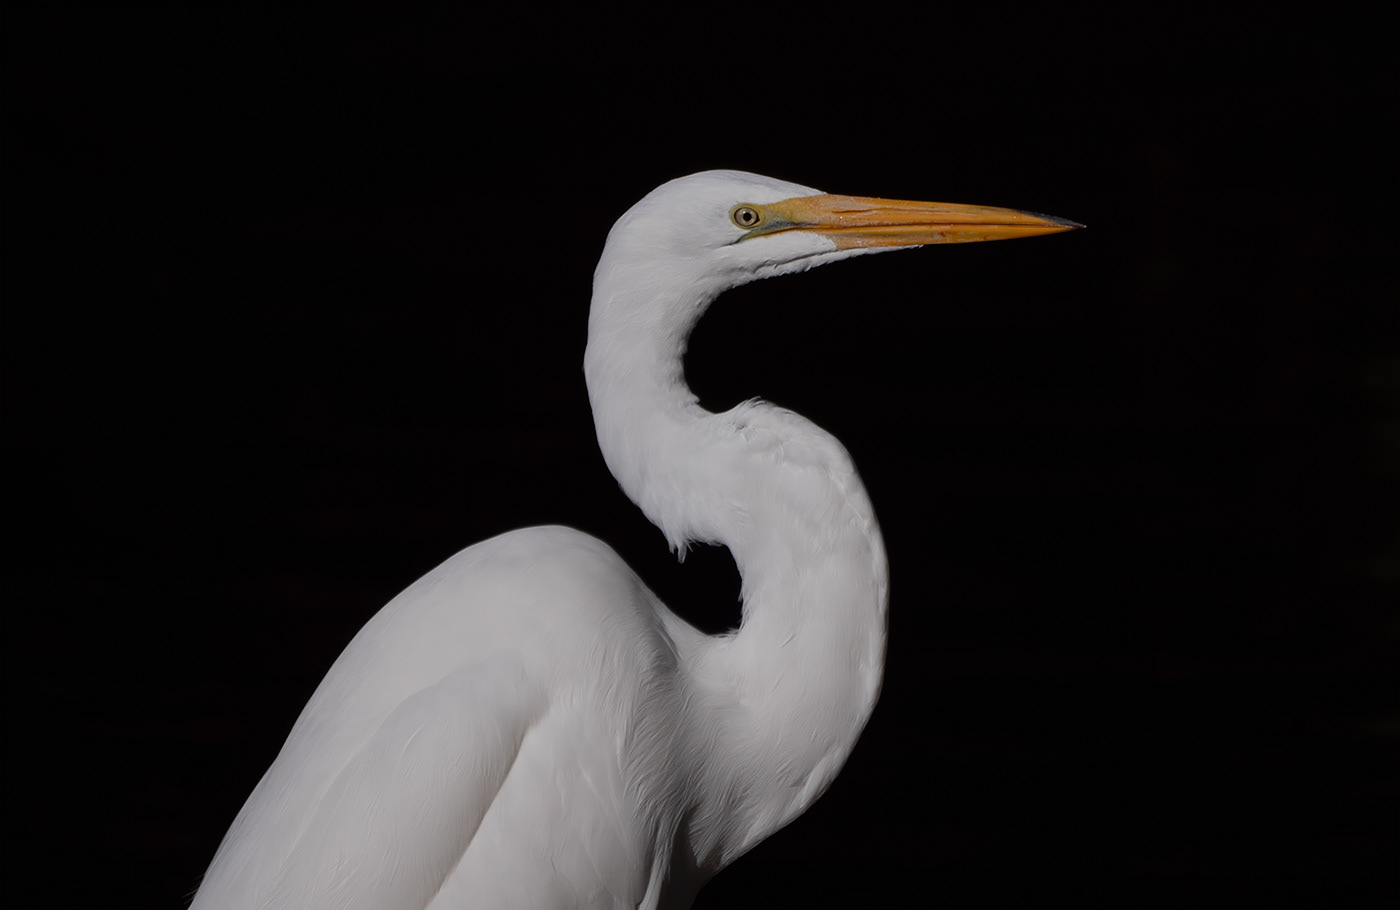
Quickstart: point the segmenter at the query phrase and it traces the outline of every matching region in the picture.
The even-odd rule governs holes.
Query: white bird
[[[517,530],[469,547],[415,582],[371,619],[334,663],[226,835],[193,902],[193,910],[240,908],[369,909],[688,907],[703,882],[808,808],[831,784],[861,733],[880,692],[886,639],[887,563],[872,506],[847,452],[835,438],[793,412],[753,400],[718,415],[702,409],[685,384],[681,360],[692,328],[711,302],[728,288],[870,252],[928,244],[1029,236],[1077,228],[1073,222],[1006,209],[825,195],[811,188],[742,172],[711,171],[667,182],[625,213],[611,230],[595,275],[584,368],[600,447],[620,486],[679,552],[696,540],[728,546],[742,575],[742,625],[723,636],[704,635],[668,609],[604,542],[557,525]]]

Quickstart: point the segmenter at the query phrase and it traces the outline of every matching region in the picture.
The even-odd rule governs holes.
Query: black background
[[[492,534],[531,523],[567,523],[607,539],[678,612],[714,631],[735,621],[737,580],[724,550],[698,550],[680,567],[607,475],[593,438],[580,367],[592,267],[612,220],[660,181],[708,167],[744,168],[844,193],[971,202],[1047,211],[1091,226],[1073,235],[870,257],[726,294],[696,332],[686,367],[701,400],[716,409],[759,395],[808,415],[843,439],[861,468],[886,532],[892,567],[891,642],[884,698],[840,780],[814,809],[712,882],[697,906],[1393,906],[1397,898],[1397,429],[1397,296],[1393,249],[1395,76],[1379,22],[1230,6],[1209,14],[990,5],[904,14],[849,9],[766,23],[739,4],[640,18],[526,8],[509,13],[8,3],[4,16],[4,384],[7,490],[5,819],[23,844],[9,855],[6,906],[179,906],[334,655],[386,599],[454,551]]]

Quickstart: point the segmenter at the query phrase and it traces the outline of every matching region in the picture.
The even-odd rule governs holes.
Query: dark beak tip
[[[1064,218],[1038,213],[1029,213],[1036,217],[1063,227],[1067,229],[1084,229],[1087,225]]]

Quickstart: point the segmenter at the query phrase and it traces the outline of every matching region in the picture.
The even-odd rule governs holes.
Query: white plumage
[[[647,908],[688,906],[703,881],[805,810],[833,781],[869,716],[879,692],[885,644],[886,556],[870,502],[846,452],[836,439],[795,413],[754,401],[717,415],[701,409],[683,381],[682,356],[692,326],[718,294],[735,285],[881,249],[1062,231],[1074,224],[1009,210],[826,196],[810,188],[738,172],[709,172],[665,183],[625,214],[611,232],[595,276],[585,368],[600,447],[623,489],[677,549],[699,539],[728,546],[744,579],[742,627],[724,636],[705,636],[667,609],[606,544],[572,529],[542,526],[503,534],[457,554],[396,597],[365,626],[331,668],[227,834],[194,901],[194,910],[233,908]]]

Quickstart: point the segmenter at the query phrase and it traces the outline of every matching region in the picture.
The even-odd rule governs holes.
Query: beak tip
[[[1026,214],[1049,223],[1060,227],[1066,230],[1077,229],[1085,229],[1086,225],[1072,220],[1041,213],[1029,212],[1024,212]]]

